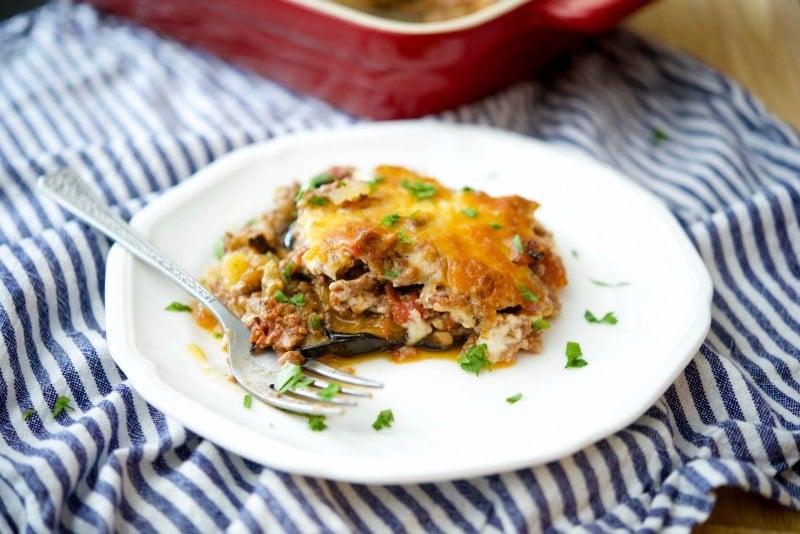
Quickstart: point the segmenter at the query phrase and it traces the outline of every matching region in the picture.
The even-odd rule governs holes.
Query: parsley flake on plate
[[[506,402],[510,404],[513,404],[517,402],[522,399],[523,395],[521,392],[506,398]]]
[[[170,311],[187,312],[191,311],[191,307],[183,303],[176,301],[174,301],[165,307],[165,311]]]
[[[608,312],[600,318],[597,318],[590,310],[586,310],[584,314],[584,318],[590,323],[595,324],[605,323],[606,324],[613,325],[617,324],[618,320],[615,316],[613,312]]]
[[[245,394],[243,398],[243,404],[244,408],[249,409],[251,408],[252,404],[252,395],[250,394]]]
[[[22,412],[21,416],[23,420],[26,420],[37,412],[32,408],[28,408]]]
[[[313,431],[322,431],[327,428],[325,415],[309,415],[308,418],[308,424],[309,428]]]
[[[483,368],[491,368],[492,362],[487,358],[488,352],[488,347],[484,342],[483,344],[475,345],[468,348],[461,352],[458,362],[460,366],[464,371],[476,374],[477,377]]]
[[[571,341],[567,341],[566,346],[565,353],[567,361],[565,368],[579,368],[588,365],[588,363],[583,357],[581,348],[579,343]]]
[[[472,207],[467,207],[462,210],[461,213],[467,216],[467,217],[474,218],[478,216],[480,212],[476,209]]]
[[[375,421],[373,422],[372,427],[377,431],[382,430],[380,429],[391,427],[394,420],[393,413],[391,409],[381,410],[377,416]]]
[[[629,282],[624,281],[613,283],[602,281],[595,279],[590,279],[590,282],[598,286],[603,287],[622,287],[630,285]]]

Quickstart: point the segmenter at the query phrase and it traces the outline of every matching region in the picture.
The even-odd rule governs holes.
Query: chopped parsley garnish
[[[661,129],[656,128],[652,131],[651,138],[652,143],[657,145],[669,139],[668,135]]]
[[[392,226],[402,217],[398,214],[394,213],[383,217],[380,222],[380,225],[385,226]]]
[[[291,386],[303,377],[302,369],[299,365],[293,364],[289,364],[282,367],[277,374],[275,379],[274,388],[279,392],[284,392],[289,390]]]
[[[249,409],[251,408],[252,404],[252,395],[250,394],[245,394],[243,400],[243,404],[244,408]]]
[[[391,409],[388,409],[380,411],[372,425],[375,430],[378,431],[384,428],[388,428],[392,426],[394,419],[393,413]]]
[[[575,259],[579,259],[579,254],[577,250],[575,249],[571,249],[571,254]]]
[[[506,398],[506,402],[510,404],[513,404],[517,402],[522,399],[523,395],[521,392]]]
[[[385,177],[378,175],[380,176],[375,176],[372,180],[368,181],[369,186],[371,191],[374,191],[378,184],[383,183],[381,182],[385,181]]]
[[[281,303],[289,303],[293,304],[298,307],[302,307],[305,302],[305,298],[303,293],[297,293],[289,297],[284,293],[280,290],[277,290],[274,295],[276,302]]]
[[[213,254],[217,260],[221,260],[224,254],[225,250],[225,240],[224,236],[222,236],[216,240],[213,247]]]
[[[323,323],[321,319],[318,314],[314,313],[312,313],[309,318],[309,322],[312,327],[312,328],[317,329],[321,328],[323,325]]]
[[[396,278],[398,275],[399,277],[400,272],[396,270],[388,270],[384,272],[384,275],[389,278]]]
[[[565,353],[567,361],[565,368],[579,368],[588,365],[588,363],[583,357],[581,348],[578,342],[568,341],[566,345]]]
[[[321,185],[333,182],[335,180],[335,176],[329,173],[325,172],[312,177],[307,185],[299,189],[295,198],[295,202],[299,201],[307,191],[319,188]],[[313,202],[313,199],[310,199],[309,202]]]
[[[497,230],[501,229],[504,227],[500,224],[495,222],[492,222],[488,224],[492,229]]]
[[[165,311],[170,311],[187,312],[191,311],[191,307],[178,301],[174,301],[165,307]]]
[[[541,318],[532,322],[532,326],[535,330],[539,331],[549,329],[551,325],[550,324],[546,319]]]
[[[412,182],[406,178],[401,181],[401,186],[409,191],[415,198],[419,200],[432,198],[436,194],[437,190],[434,186],[428,183],[420,181]]]
[[[321,206],[325,205],[326,201],[327,200],[323,197],[322,197],[315,196],[308,199],[308,203],[315,206]]]
[[[466,186],[465,185],[462,189],[463,192],[467,193],[471,193],[475,191],[472,187]]]
[[[491,369],[492,363],[488,358],[488,346],[484,343],[478,345],[474,345],[461,352],[458,362],[461,368],[465,371],[476,374],[477,377],[481,370],[485,368]]]
[[[629,282],[624,281],[613,283],[606,282],[594,279],[590,279],[590,282],[598,286],[605,287],[621,287],[628,286]]]
[[[56,399],[54,407],[52,411],[52,416],[57,417],[61,412],[65,410],[74,411],[74,408],[70,404],[70,399],[65,396],[60,396]]]
[[[540,298],[535,294],[528,288],[522,285],[519,285],[518,288],[523,297],[528,300],[532,302],[537,302]]]
[[[282,393],[294,389],[303,389],[312,383],[314,379],[304,376],[301,366],[294,364],[285,364],[278,372],[275,377],[275,381],[273,386],[278,393]]]
[[[462,212],[465,216],[473,218],[479,216],[479,211],[476,209],[472,207],[468,207],[464,209],[463,208]]]
[[[524,250],[521,238],[518,234],[515,234],[512,240],[513,245],[516,251],[522,253]]]
[[[608,312],[600,318],[597,318],[590,310],[586,310],[584,314],[584,318],[590,323],[604,323],[612,325],[616,325],[618,321],[613,312]]]
[[[30,417],[36,413],[36,411],[32,408],[28,408],[22,412],[21,416],[23,420],[26,420]]]
[[[287,280],[291,278],[294,268],[294,262],[290,260],[290,261],[286,263],[282,270],[282,274],[283,278]]]
[[[297,196],[293,197],[295,202],[299,202],[302,197],[306,194],[306,191],[319,188],[319,186],[333,182],[337,178],[329,172],[324,172],[315,176],[309,180],[308,185],[300,188],[297,192]],[[324,205],[325,198],[315,197],[307,201],[313,205],[316,201],[313,199],[322,200]],[[315,204],[318,206],[322,204]]]
[[[337,394],[341,391],[341,386],[337,383],[330,383],[329,385],[319,391],[317,394],[319,397],[325,400],[330,400]]]
[[[308,189],[316,189],[325,184],[333,182],[335,179],[334,175],[330,173],[325,172],[317,175],[311,178],[308,185]]]
[[[405,231],[401,231],[397,233],[398,237],[398,241],[401,243],[406,244],[410,244],[414,242],[408,236]]]
[[[327,428],[325,415],[309,415],[308,418],[308,424],[309,428],[313,431],[322,431]]]

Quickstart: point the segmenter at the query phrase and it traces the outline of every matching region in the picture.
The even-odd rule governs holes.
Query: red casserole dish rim
[[[413,35],[418,34],[428,34],[447,33],[465,30],[483,24],[519,7],[524,4],[536,0],[500,0],[476,11],[456,18],[431,22],[412,22],[396,20],[375,15],[327,0],[282,0],[288,3],[293,3],[303,8],[321,13],[345,22],[388,33]]]
[[[432,35],[457,32],[479,27],[525,5],[536,12],[548,27],[589,33],[606,30],[614,25],[631,12],[652,0],[498,0],[471,13],[447,20],[427,22],[413,22],[396,20],[372,14],[329,0],[281,0],[304,9],[326,15],[335,19],[371,30],[400,35]]]

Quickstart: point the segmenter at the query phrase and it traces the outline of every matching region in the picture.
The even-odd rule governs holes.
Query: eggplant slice
[[[300,348],[299,350],[304,357],[311,359],[318,358],[327,354],[333,354],[345,357],[351,357],[365,354],[391,351],[406,344],[402,341],[385,339],[369,333],[344,333],[332,331],[326,328],[325,332],[327,340]],[[455,346],[460,346],[466,341],[467,335],[455,337],[450,345],[444,346],[437,343],[433,337],[429,336],[413,346],[429,350],[445,350]]]
[[[355,356],[369,353],[390,351],[404,344],[400,342],[384,339],[368,333],[362,333],[354,334],[348,333],[326,332],[328,339],[322,342],[299,348],[301,353],[305,358],[315,359],[330,353],[342,356]]]

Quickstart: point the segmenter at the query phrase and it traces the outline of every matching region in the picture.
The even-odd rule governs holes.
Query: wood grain
[[[800,130],[800,0],[657,0],[632,16],[623,25],[629,29],[688,52],[725,73],[745,86],[773,112],[795,128]]]
[[[762,101],[770,111],[800,131],[800,0],[658,0],[630,17],[622,26],[641,35],[670,45],[692,54],[736,80]],[[720,488],[717,492],[717,503],[708,520],[694,529],[695,534],[749,534],[757,532],[800,532],[800,512],[736,488]]]

